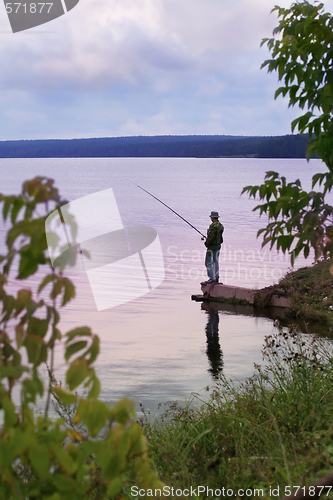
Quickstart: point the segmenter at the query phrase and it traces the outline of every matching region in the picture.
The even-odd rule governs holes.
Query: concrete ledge
[[[204,284],[200,286],[203,294],[203,300],[209,300],[209,298],[224,300],[246,301],[248,303],[252,305],[254,304],[256,295],[262,294],[264,300],[267,295],[268,300],[266,305],[270,305],[276,307],[290,307],[290,300],[286,297],[281,297],[276,294],[268,294],[266,289],[265,291],[225,285],[218,283],[214,283],[210,284]]]

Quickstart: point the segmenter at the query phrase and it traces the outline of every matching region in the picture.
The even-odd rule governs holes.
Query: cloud
[[[215,133],[238,134],[273,134],[288,133],[291,113],[282,99],[276,107],[273,98],[278,78],[260,70],[260,65],[267,56],[267,49],[258,47],[262,38],[270,35],[277,22],[276,15],[270,15],[274,0],[176,0],[81,0],[77,6],[67,14],[41,27],[13,35],[8,32],[9,25],[4,8],[0,13],[0,26],[2,41],[0,45],[0,58],[3,70],[0,76],[0,138],[67,137],[82,137],[103,135]]]
[[[269,24],[265,0],[224,2],[220,0],[180,0],[136,0],[136,2],[112,0],[93,0],[86,2],[82,1],[68,14],[48,24],[55,32],[33,37],[18,33],[0,48],[0,56],[7,64],[8,71],[1,78],[2,86],[10,85],[20,89],[29,86],[38,90],[48,90],[62,88],[76,88],[80,89],[105,88],[118,84],[130,86],[150,85],[154,87],[154,78],[160,81],[162,77],[176,85],[177,78],[181,81],[212,70],[222,68],[237,58],[240,50],[258,49],[261,36],[265,34],[265,25]]]
[[[236,0],[232,2],[217,0],[207,0],[203,2],[199,0],[167,0],[164,5],[164,25],[170,30],[179,34],[184,42],[198,55],[203,55],[210,50],[232,57],[239,49],[249,50],[259,46],[261,36],[268,34],[266,30],[272,27],[272,20],[268,17],[267,1],[263,0]]]

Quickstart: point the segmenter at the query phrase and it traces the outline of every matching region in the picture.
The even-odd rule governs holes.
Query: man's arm
[[[205,243],[206,248],[207,247],[213,243],[210,242],[214,241],[217,229],[215,225],[211,226],[210,225]]]

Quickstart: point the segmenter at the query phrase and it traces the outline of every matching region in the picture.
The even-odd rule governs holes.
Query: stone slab
[[[201,285],[201,288],[203,295],[204,300],[209,298],[222,299],[229,299],[244,300],[253,306],[255,299],[255,295],[260,291],[258,290],[221,284],[219,283],[213,283],[211,284],[205,284]],[[274,307],[282,307],[286,308],[290,307],[290,302],[288,298],[284,297],[280,297],[273,294],[270,300],[270,305]]]
[[[215,298],[230,299],[245,300],[251,304],[255,303],[254,302],[254,296],[257,290],[253,290],[249,289],[216,283],[211,284],[205,284],[200,287],[202,291],[204,296],[209,296]]]
[[[245,300],[251,304],[255,304],[254,303],[255,294],[257,293],[257,290],[250,289],[237,287],[235,289],[235,298],[238,300]]]

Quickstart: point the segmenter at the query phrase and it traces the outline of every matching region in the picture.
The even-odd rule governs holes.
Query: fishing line
[[[145,189],[140,186],[136,184],[132,181],[129,182],[131,182],[136,186],[142,190],[162,204],[180,218],[197,232],[202,236],[202,239],[206,239],[206,236],[202,234],[199,230],[183,217],[165,203],[161,200]]]

